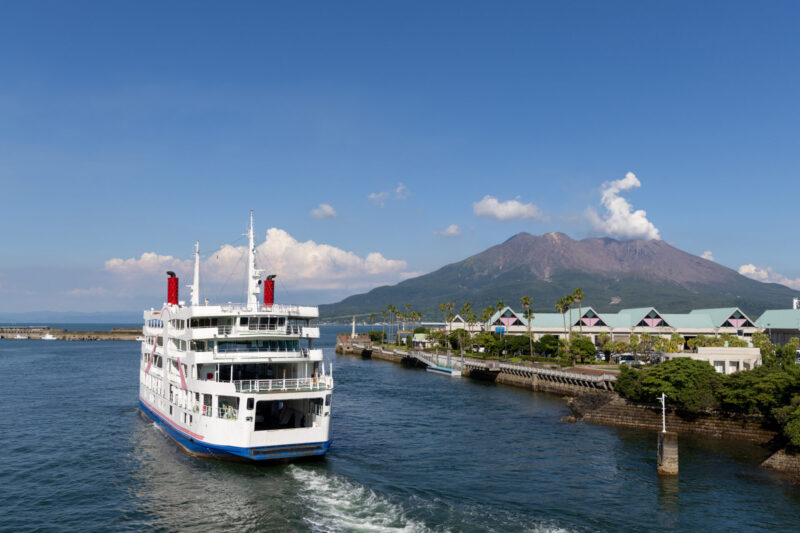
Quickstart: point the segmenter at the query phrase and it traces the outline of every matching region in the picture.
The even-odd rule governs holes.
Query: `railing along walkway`
[[[248,393],[271,392],[296,391],[303,391],[326,390],[333,388],[333,378],[327,375],[314,378],[271,379],[265,380],[238,380],[233,382],[237,392]]]

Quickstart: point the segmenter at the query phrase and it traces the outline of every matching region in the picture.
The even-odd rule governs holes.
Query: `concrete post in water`
[[[666,396],[663,392],[659,399],[662,404],[662,432],[659,433],[658,440],[657,469],[659,475],[678,475],[678,437],[676,432],[667,432],[665,424],[665,404]]]

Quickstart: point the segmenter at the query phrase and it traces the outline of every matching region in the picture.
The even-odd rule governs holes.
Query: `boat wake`
[[[496,511],[456,508],[442,502],[419,501],[414,503],[414,508],[431,517],[437,526],[430,527],[423,522],[409,517],[402,505],[392,502],[389,498],[355,482],[338,475],[311,470],[295,465],[290,465],[290,475],[301,484],[298,493],[310,512],[303,520],[309,525],[312,531],[323,532],[357,531],[374,532],[487,531],[518,531],[528,533],[570,533],[570,531],[550,521],[531,522],[519,516],[506,516]]]
[[[301,485],[300,496],[309,507],[312,513],[304,519],[314,531],[326,532],[341,531],[411,532],[430,531],[423,524],[408,518],[400,506],[391,502],[385,497],[370,489],[337,475],[320,473],[291,464],[290,469],[291,474]]]

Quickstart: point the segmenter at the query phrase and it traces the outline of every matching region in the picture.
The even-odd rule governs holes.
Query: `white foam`
[[[340,531],[400,532],[417,532],[430,531],[423,524],[408,518],[400,506],[391,502],[385,497],[370,489],[337,475],[320,473],[291,464],[290,471],[294,478],[301,483],[301,496],[311,511],[304,519],[315,531],[327,532]]]

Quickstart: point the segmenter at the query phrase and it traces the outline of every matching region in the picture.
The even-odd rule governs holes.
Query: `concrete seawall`
[[[586,422],[660,431],[662,426],[660,406],[654,407],[633,404],[615,394],[601,398],[591,395],[577,396],[568,403],[578,419]],[[763,444],[772,441],[778,435],[773,429],[765,426],[763,417],[757,416],[730,417],[721,415],[703,414],[691,419],[684,418],[673,412],[668,412],[666,416],[666,425],[668,430],[681,434],[694,434],[711,436],[719,438],[748,441]]]

